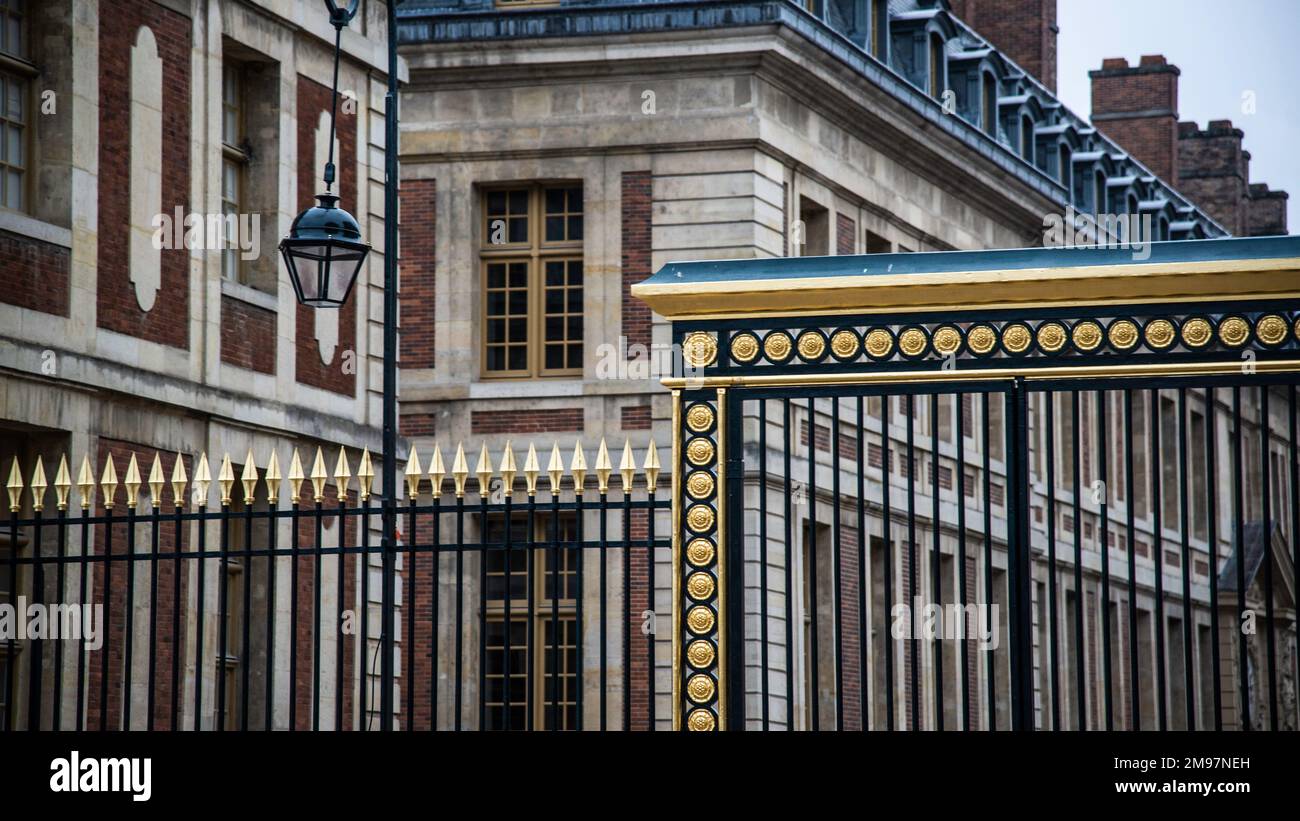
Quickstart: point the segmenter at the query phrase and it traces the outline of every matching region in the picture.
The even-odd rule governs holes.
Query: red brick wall
[[[650,171],[623,172],[622,179],[622,319],[623,333],[628,346],[641,345],[648,348],[651,343],[651,312],[648,305],[631,295],[631,286],[647,278],[651,273],[651,230],[652,180]]]
[[[127,588],[127,562],[115,560],[111,571],[109,601],[105,609],[107,633],[102,651],[90,653],[87,668],[87,696],[86,727],[96,731],[104,714],[109,730],[122,728],[123,713]],[[157,629],[154,651],[155,667],[155,709],[154,730],[170,729],[173,654],[181,653],[181,703],[188,696],[185,681],[186,658],[185,633],[190,613],[182,613],[180,636],[173,635],[175,562],[165,559],[158,561]],[[120,480],[124,478],[131,455],[135,453],[143,479],[147,477],[157,450],[149,447],[115,440],[100,439],[95,476],[100,476],[111,453]],[[128,552],[126,489],[119,483],[114,500],[113,515],[122,522],[112,526],[112,556],[125,556]],[[93,603],[105,604],[105,562],[93,565]],[[176,547],[175,528],[165,525],[158,530],[159,554],[172,553]],[[172,514],[176,510],[170,484],[164,484],[159,513]],[[94,555],[105,556],[107,541],[106,527],[95,527]],[[161,458],[164,475],[170,478],[177,456],[162,451]],[[146,641],[133,640],[132,657],[145,658],[151,653]],[[133,676],[132,691],[143,694],[149,689],[147,676]],[[143,577],[147,585],[150,571],[148,563],[138,563],[135,572],[138,585]],[[187,602],[189,573],[182,569],[180,602]],[[108,680],[107,703],[101,701],[101,688],[107,663]],[[136,553],[148,553],[153,545],[137,538]],[[193,476],[193,460],[187,455],[184,459],[186,475]],[[144,708],[133,707],[131,722],[135,727]],[[137,508],[137,516],[152,515],[152,507],[142,505]],[[188,550],[187,540],[188,528],[181,528],[182,551]],[[141,625],[141,614],[137,611],[133,628],[137,632]],[[101,496],[95,515],[106,515]],[[147,593],[138,601],[148,603]]]
[[[621,430],[651,430],[651,405],[645,405],[632,405],[624,406],[621,410]]]
[[[189,252],[185,248],[161,251],[161,286],[153,309],[146,313],[139,308],[128,270],[128,233],[130,201],[130,55],[138,28],[148,26],[153,32],[163,64],[162,212],[173,215],[177,205],[189,210],[190,121],[191,19],[148,0],[128,0],[114,5],[111,13],[100,16],[99,109],[98,261],[97,320],[99,327],[183,349],[189,349]]]
[[[0,230],[0,302],[66,317],[69,309],[69,280],[70,252],[67,248]]]
[[[584,408],[578,407],[521,411],[471,411],[471,432],[476,435],[481,434],[485,435],[505,433],[536,433],[570,431],[581,431],[584,426]]]
[[[1246,227],[1246,235],[1254,236],[1283,235],[1287,233],[1287,204],[1288,194],[1283,191],[1271,191],[1266,184],[1250,184],[1250,197],[1247,208]]]
[[[1178,126],[1177,121],[1179,68],[1167,63],[1163,55],[1142,56],[1139,66],[1130,67],[1124,58],[1105,59],[1101,69],[1088,72],[1092,80],[1092,120],[1095,125],[1162,179],[1174,186],[1178,186]]]
[[[406,413],[399,416],[399,435],[410,437],[419,436],[433,436],[436,432],[435,419],[437,415],[430,413]]]
[[[837,222],[836,253],[840,255],[850,255],[855,253],[856,223],[852,218],[844,214],[837,213]]]
[[[300,383],[354,397],[356,390],[356,372],[345,372],[343,366],[345,354],[356,351],[357,291],[364,286],[366,275],[364,266],[348,299],[340,309],[338,342],[333,359],[328,365],[322,363],[314,333],[314,311],[336,309],[318,309],[296,304],[296,379]],[[315,164],[315,131],[322,113],[330,110],[330,88],[300,74],[298,78],[297,114],[298,122],[298,187],[299,211],[315,204],[314,196],[324,190],[323,169]],[[339,107],[336,127],[339,146],[335,192],[340,198],[339,206],[357,217],[357,198],[356,160],[357,121],[356,114]]]
[[[220,356],[223,363],[267,374],[274,374],[276,367],[276,314],[239,299],[223,295],[221,303],[221,345]]]
[[[649,643],[654,637],[644,633],[642,612],[653,609],[651,574],[651,551],[645,548],[632,548],[628,556],[630,595],[626,616],[631,626],[629,654],[631,687],[630,694],[632,730],[652,730],[649,724],[649,698],[650,694]],[[635,544],[644,544],[648,537],[648,522],[645,510],[633,511],[630,521],[630,539]],[[667,629],[671,618],[659,618],[656,624],[656,629]]]
[[[953,13],[1050,89],[1056,91],[1057,34],[1056,27],[1057,0],[952,0]]]
[[[402,368],[433,368],[435,364],[435,318],[436,230],[436,179],[405,180],[401,185],[400,264],[401,313],[399,359]]]

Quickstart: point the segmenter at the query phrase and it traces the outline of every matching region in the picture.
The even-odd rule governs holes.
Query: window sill
[[[72,237],[70,229],[42,221],[17,211],[0,209],[0,230],[65,248],[70,250],[72,246]]]
[[[278,311],[278,300],[276,296],[262,291],[253,287],[222,278],[221,283],[222,296],[227,296],[273,313]]]

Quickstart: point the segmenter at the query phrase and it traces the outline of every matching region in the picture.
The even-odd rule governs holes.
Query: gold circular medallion
[[[1209,322],[1202,318],[1193,318],[1183,324],[1181,333],[1183,341],[1188,347],[1197,348],[1202,347],[1210,342],[1212,335],[1212,328]]]
[[[1273,314],[1260,318],[1256,324],[1256,336],[1263,344],[1274,345],[1281,343],[1287,335],[1287,326],[1285,320],[1280,316]]]
[[[1093,351],[1100,345],[1103,337],[1101,328],[1097,323],[1091,320],[1086,320],[1076,324],[1072,331],[1071,338],[1075,347],[1082,351]]]
[[[711,632],[714,626],[715,620],[714,612],[710,607],[703,605],[697,605],[687,612],[686,620],[688,629],[696,635],[702,635]]]
[[[1295,322],[1293,330],[1296,337],[1300,340],[1300,318],[1297,318]]]
[[[789,357],[793,347],[790,335],[782,331],[778,331],[768,334],[764,341],[763,348],[768,359],[774,362],[781,362]]]
[[[688,645],[686,653],[688,662],[697,669],[703,669],[712,665],[715,657],[715,652],[712,644],[706,640],[700,639],[692,642]]]
[[[1059,351],[1064,345],[1066,341],[1066,332],[1064,326],[1057,322],[1047,322],[1039,326],[1036,334],[1039,347],[1045,351],[1052,353]]]
[[[962,338],[960,333],[954,326],[942,326],[933,333],[932,344],[936,352],[943,356],[954,354],[960,349]]]
[[[714,548],[712,544],[709,540],[702,538],[695,538],[688,543],[686,550],[686,555],[689,562],[694,566],[700,567],[709,565],[713,561],[714,553]]]
[[[712,700],[716,689],[712,678],[705,674],[696,674],[689,678],[686,685],[686,692],[691,701],[698,704],[706,704]]]
[[[693,431],[698,433],[706,431],[712,426],[714,419],[714,413],[711,407],[706,404],[694,404],[688,411],[686,417],[687,426]]]
[[[815,360],[821,357],[825,351],[826,345],[825,340],[820,333],[813,331],[806,331],[798,337],[797,348],[799,355],[806,360]]]
[[[888,330],[877,328],[867,334],[865,340],[865,346],[868,353],[873,357],[880,358],[887,356],[893,348],[893,338]]]
[[[927,339],[923,331],[918,328],[913,327],[903,331],[899,338],[899,345],[900,349],[905,355],[912,356],[917,356],[924,352],[927,344]]]
[[[967,344],[974,353],[981,355],[989,353],[993,348],[996,342],[996,334],[989,325],[977,325],[969,330],[967,337]]]
[[[1002,332],[1002,340],[1004,348],[1012,353],[1022,353],[1028,348],[1032,338],[1028,327],[1020,323],[1015,323],[1005,327]]]
[[[693,464],[699,466],[707,465],[712,462],[714,455],[714,447],[711,441],[701,437],[697,437],[690,440],[687,445],[686,450],[687,459]]]
[[[686,582],[686,590],[690,598],[699,601],[707,600],[712,596],[715,586],[712,576],[705,572],[697,572],[690,575]]]
[[[715,361],[717,354],[717,344],[715,338],[710,334],[703,332],[692,332],[684,338],[682,347],[684,359],[687,365],[695,368],[708,366]]]
[[[715,514],[711,507],[700,504],[691,506],[687,511],[686,516],[687,527],[694,532],[699,533],[706,532],[712,529],[715,521]]]
[[[696,709],[689,713],[687,717],[687,725],[690,731],[705,732],[710,732],[715,730],[716,726],[716,720],[712,712],[706,709]]]
[[[1244,344],[1249,336],[1249,325],[1245,320],[1239,317],[1230,317],[1219,324],[1219,337],[1224,344],[1231,347],[1236,347]]]
[[[731,339],[731,355],[734,360],[743,363],[749,363],[755,359],[759,351],[759,344],[757,339],[753,334],[746,332],[737,335]]]
[[[859,340],[857,334],[849,330],[841,330],[832,335],[830,344],[832,352],[836,357],[843,359],[851,358],[857,354],[859,349]]]
[[[1153,349],[1164,349],[1173,344],[1176,334],[1173,324],[1167,320],[1157,319],[1147,324],[1144,335],[1147,345]]]
[[[694,471],[687,477],[686,484],[686,488],[689,495],[696,499],[705,499],[712,495],[715,483],[713,477],[709,473],[702,471]]]
[[[1125,318],[1111,323],[1108,329],[1107,336],[1112,346],[1119,350],[1128,350],[1134,347],[1138,342],[1139,334],[1136,324]]]

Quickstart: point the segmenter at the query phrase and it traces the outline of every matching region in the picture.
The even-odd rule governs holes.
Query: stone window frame
[[[543,230],[547,214],[545,199],[547,192],[559,189],[583,192],[582,180],[547,180],[486,185],[481,187],[476,205],[479,216],[479,277],[481,292],[478,309],[480,328],[480,378],[487,380],[525,379],[582,376],[585,353],[585,259],[583,238],[547,241]],[[527,294],[524,316],[526,321],[525,366],[494,368],[489,367],[489,348],[503,345],[508,349],[511,343],[489,343],[488,329],[490,317],[515,317],[514,313],[489,314],[489,294],[502,288],[489,288],[490,267],[505,263],[526,263],[526,286],[511,286],[507,270],[506,291],[525,289]],[[517,241],[493,242],[493,216],[489,212],[489,197],[502,192],[526,192],[526,238]],[[562,288],[567,302],[569,290],[578,290],[584,309],[576,314],[565,309],[561,314],[547,314],[546,309],[546,263],[578,264],[583,280],[575,287],[566,281]],[[565,336],[556,343],[566,346],[573,344],[568,334],[569,320],[576,315],[582,334],[577,366],[546,367],[546,318],[560,315],[565,325]],[[564,217],[577,216],[585,222],[585,212],[565,210]],[[506,213],[507,227],[516,217],[516,212],[509,207]]]
[[[0,5],[0,128],[4,133],[3,148],[0,152],[0,209],[28,215],[32,206],[33,179],[33,104],[35,97],[35,82],[40,75],[40,69],[32,59],[30,18],[25,0],[1,0]],[[10,131],[19,130],[20,155],[15,162],[10,162]],[[17,86],[16,100],[22,108],[11,118],[9,108],[10,88]],[[13,195],[8,183],[17,174],[17,205],[9,205]],[[11,37],[17,37],[16,47],[11,48]]]

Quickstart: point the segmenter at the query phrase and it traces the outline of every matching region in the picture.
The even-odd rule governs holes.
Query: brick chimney
[[[956,16],[988,40],[1000,51],[1055,93],[1057,77],[1057,0],[952,0],[951,7]]]
[[[1178,187],[1178,149],[1179,139],[1177,118],[1179,69],[1160,55],[1142,56],[1138,66],[1131,67],[1125,58],[1104,59],[1101,69],[1088,72],[1092,82],[1092,123],[1171,186]]]
[[[1247,231],[1247,198],[1249,194],[1249,153],[1242,148],[1243,132],[1227,120],[1214,120],[1203,131],[1193,122],[1179,123],[1178,156],[1180,191],[1235,236],[1245,236]]]
[[[1270,236],[1287,234],[1287,201],[1289,197],[1287,191],[1271,190],[1266,183],[1251,183],[1248,190],[1247,221],[1246,236]]]

